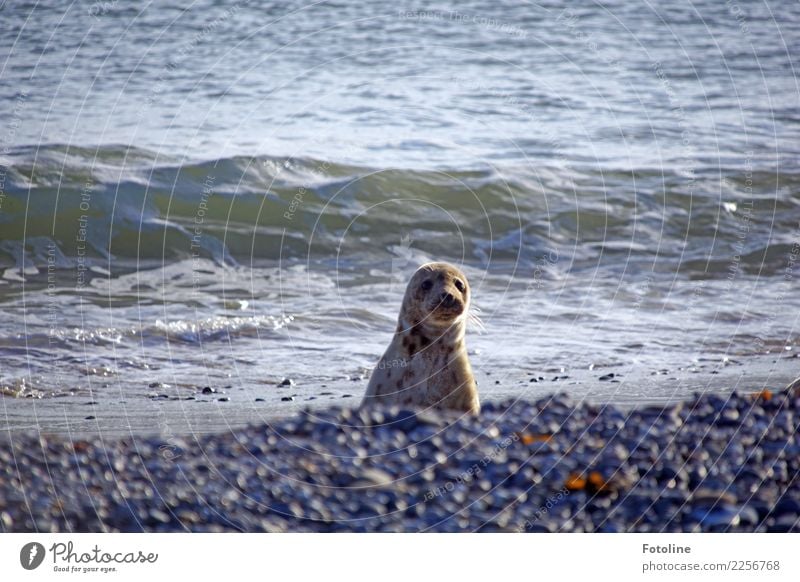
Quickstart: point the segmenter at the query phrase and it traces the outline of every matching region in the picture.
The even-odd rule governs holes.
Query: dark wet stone
[[[281,397],[281,401],[287,402],[296,400],[294,396],[283,396],[285,397]]]
[[[418,420],[417,415],[414,411],[406,410],[400,410],[394,416],[385,416],[385,422],[390,425],[393,429],[405,432],[409,432],[418,425]]]
[[[284,378],[279,382],[278,386],[291,386],[295,384],[294,380],[293,380],[289,378]]]
[[[230,398],[228,397],[222,397],[218,398],[218,401],[222,402],[226,402],[230,401]]]
[[[800,514],[787,514],[780,517],[776,518],[774,522],[767,527],[767,531],[771,533],[793,533],[800,532]]]
[[[777,502],[774,508],[773,515],[780,516],[787,514],[800,514],[800,499],[786,495],[783,495]]]
[[[217,392],[217,390],[209,386],[205,386],[207,387],[203,387],[202,392],[202,394],[208,395],[206,394],[212,394]]]
[[[738,410],[731,408],[724,408],[720,413],[718,418],[717,423],[722,426],[735,426],[739,424],[739,418],[740,416]]]
[[[751,508],[745,509],[725,503],[712,505],[702,504],[699,505],[693,504],[689,514],[690,519],[699,522],[703,529],[713,531],[720,531],[740,525],[742,512],[745,511],[747,519],[751,524],[757,522],[758,516]]]
[[[698,488],[693,494],[691,498],[693,502],[698,503],[712,504],[725,503],[733,505],[737,503],[737,496],[727,488],[725,483],[721,481],[717,481],[710,479],[705,479],[702,487]]]
[[[615,373],[610,373],[597,378],[601,381],[607,381],[611,380],[615,378]]]
[[[742,526],[746,526],[749,528],[758,525],[761,520],[757,509],[748,504],[739,508],[739,512],[740,522]]]
[[[673,488],[684,484],[688,482],[690,478],[683,466],[675,464],[668,464],[655,471],[655,476],[658,483],[663,486]]]

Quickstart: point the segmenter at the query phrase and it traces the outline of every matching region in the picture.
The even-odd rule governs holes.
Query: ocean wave
[[[534,268],[545,257],[558,255],[565,270],[623,261],[627,266],[662,261],[675,270],[707,275],[706,265],[736,262],[742,269],[777,275],[800,236],[800,176],[754,168],[746,177],[733,167],[722,176],[700,170],[693,177],[644,168],[631,172],[568,167],[444,170],[419,170],[357,167],[320,160],[258,156],[187,162],[138,148],[119,146],[80,148],[57,145],[13,150],[1,160],[5,172],[0,210],[0,263],[6,279],[37,274],[48,268],[140,266],[199,257],[230,265],[261,259],[280,261],[330,259],[342,264],[380,265],[385,271],[417,254],[444,257],[487,267],[494,261]]]
[[[150,344],[166,341],[190,344],[228,340],[233,337],[246,337],[280,330],[293,321],[294,316],[253,315],[255,316],[219,316],[193,320],[184,319],[170,320],[157,320],[141,326],[117,327],[89,327],[53,328],[44,333],[40,332],[4,337],[0,337],[0,349],[7,353],[12,353],[21,342],[25,345],[24,352],[29,355],[39,348],[66,347],[84,346],[89,345],[102,347],[122,344],[127,341],[134,341],[143,344]]]

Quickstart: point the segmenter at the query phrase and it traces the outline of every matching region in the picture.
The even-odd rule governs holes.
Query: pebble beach
[[[621,407],[576,401],[561,393],[537,400],[485,403],[479,418],[461,417],[435,412],[392,409],[365,411],[342,407],[304,411],[290,418],[218,434],[163,440],[151,437],[106,440],[101,437],[81,439],[6,431],[0,438],[0,532],[141,532],[213,531],[282,532],[800,532],[800,391],[793,388],[755,393],[707,394],[664,406]]]

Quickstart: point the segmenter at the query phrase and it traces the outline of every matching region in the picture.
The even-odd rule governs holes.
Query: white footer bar
[[[767,581],[800,580],[800,536],[793,534],[327,534],[184,534],[0,534],[0,570],[3,580],[142,580],[191,575],[191,581],[211,579],[222,581],[260,579],[315,579],[327,581],[391,581],[428,580],[438,577],[468,581],[513,576],[534,579],[550,575],[566,581],[581,576],[601,577],[617,580],[752,580]]]

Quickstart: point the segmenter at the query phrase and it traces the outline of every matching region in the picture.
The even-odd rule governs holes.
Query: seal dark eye
[[[466,289],[465,284],[459,279],[455,279],[454,283],[457,289],[462,293],[464,293]]]
[[[430,280],[426,280],[422,282],[421,287],[422,290],[427,291],[431,289],[434,283]]]

